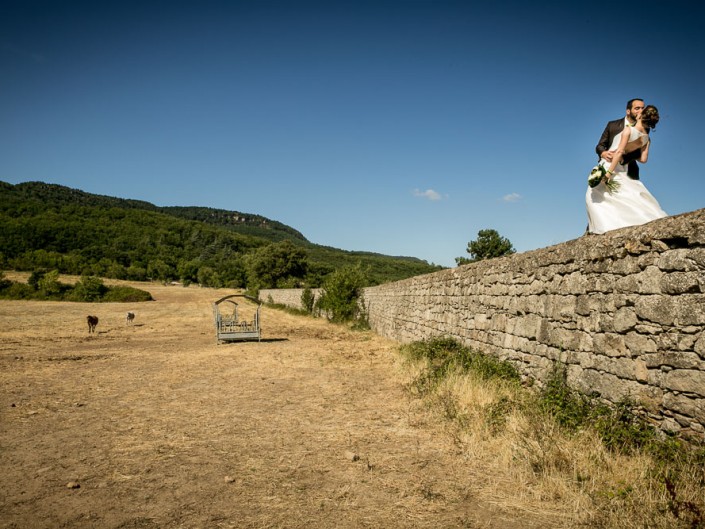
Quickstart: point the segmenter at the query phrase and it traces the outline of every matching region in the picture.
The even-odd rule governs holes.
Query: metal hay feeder
[[[221,298],[213,303],[214,320],[216,331],[216,343],[246,340],[261,339],[260,316],[261,303],[258,299],[242,294],[234,294]],[[241,305],[231,298],[243,298],[257,304],[256,310],[251,307],[251,303]],[[232,306],[232,312],[228,314],[222,309]],[[240,313],[240,308],[246,309]],[[229,305],[222,305],[225,301]],[[247,308],[251,308],[248,312]]]

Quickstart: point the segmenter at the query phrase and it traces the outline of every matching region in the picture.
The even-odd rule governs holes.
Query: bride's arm
[[[611,164],[607,171],[608,175],[608,180],[612,175],[615,168],[622,160],[625,153],[625,149],[629,140],[630,136],[629,130],[625,129],[622,134],[619,144],[617,148],[614,152]]]
[[[646,163],[648,160],[649,150],[650,144],[650,140],[648,140],[646,144],[642,149],[641,154],[639,161],[642,163]]]

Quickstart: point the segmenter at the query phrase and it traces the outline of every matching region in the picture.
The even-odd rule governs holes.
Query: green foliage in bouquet
[[[593,168],[589,174],[588,179],[588,184],[591,188],[595,188],[602,182],[604,182],[609,194],[612,194],[618,190],[620,186],[619,182],[612,179],[608,179],[607,169],[602,165],[599,164]]]

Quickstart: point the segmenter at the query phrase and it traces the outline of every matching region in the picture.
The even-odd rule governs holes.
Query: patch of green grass
[[[310,312],[306,310],[293,307],[283,304],[270,302],[269,301],[264,304],[268,307],[285,312],[289,314],[300,316],[313,316]]]
[[[472,350],[464,346],[454,339],[446,337],[439,337],[424,341],[416,342],[402,346],[402,352],[409,360],[414,362],[425,361],[426,366],[414,382],[414,386],[420,394],[431,392],[446,377],[452,373],[472,372],[484,380],[498,379],[518,384],[520,380],[520,375],[517,369],[510,363]]]

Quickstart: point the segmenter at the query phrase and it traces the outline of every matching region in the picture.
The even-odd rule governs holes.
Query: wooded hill
[[[298,231],[284,224],[258,215],[203,207],[159,207],[147,202],[92,194],[58,185],[39,182],[28,182],[14,185],[0,181],[0,268],[20,270],[57,270],[65,274],[91,275],[121,279],[197,282],[205,286],[254,287],[319,286],[327,275],[339,268],[360,265],[372,285],[439,270],[440,267],[412,257],[396,257],[367,252],[354,252],[313,244]],[[261,270],[268,270],[263,280]]]

